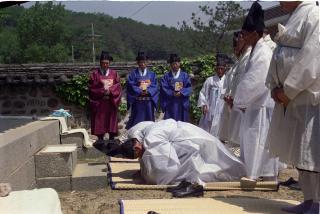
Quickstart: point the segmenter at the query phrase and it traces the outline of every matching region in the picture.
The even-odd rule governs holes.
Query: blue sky
[[[190,18],[193,11],[199,15],[201,15],[198,8],[199,5],[207,5],[214,8],[217,4],[217,1],[145,1],[62,1],[62,4],[64,4],[66,9],[79,12],[95,12],[104,13],[116,18],[119,17],[126,17],[148,24],[165,25],[171,27],[176,27],[179,25],[177,23],[185,20],[191,22]],[[261,4],[263,8],[267,8],[279,4],[278,2],[274,1],[262,1]],[[245,1],[239,1],[240,5],[245,8],[249,8],[253,2]],[[27,7],[31,6],[35,2],[30,2],[22,5]]]

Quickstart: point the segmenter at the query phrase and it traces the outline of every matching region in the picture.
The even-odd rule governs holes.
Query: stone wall
[[[89,121],[87,116],[86,109],[66,102],[61,99],[57,96],[53,90],[53,86],[47,85],[27,85],[21,84],[17,85],[11,85],[7,84],[5,85],[0,85],[0,115],[11,116],[33,116],[37,117],[41,116],[47,116],[55,110],[62,108],[68,110],[72,113],[73,117],[71,120],[71,127],[78,127],[89,128]]]

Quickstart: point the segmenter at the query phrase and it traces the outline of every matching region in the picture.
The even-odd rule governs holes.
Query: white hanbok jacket
[[[204,115],[203,113],[202,115],[199,122],[199,126],[214,136],[217,136],[217,133],[219,129],[221,114],[224,103],[224,101],[221,97],[222,94],[224,94],[224,90],[223,85],[225,77],[224,75],[221,79],[217,76],[219,75],[215,75],[211,77],[210,77],[205,81],[201,90],[199,94],[198,103],[198,107],[201,107],[206,105],[208,108],[208,112]]]
[[[189,123],[169,119],[153,123],[153,124],[142,122],[139,128],[132,127],[134,131],[129,130],[128,138],[136,138],[142,143],[145,150],[140,162],[142,178],[149,184],[173,184],[185,180],[198,183],[204,185],[208,182],[219,181],[224,181],[239,180],[245,173],[244,164],[216,138],[202,129]]]
[[[220,123],[217,135],[219,139],[225,141],[229,141],[228,131],[231,108],[224,102],[220,119]],[[236,71],[239,61],[236,61],[236,62],[228,71],[225,75],[225,79],[223,85],[224,90],[224,94],[221,95],[221,99],[223,99],[223,97],[230,96],[231,90],[231,85],[233,78],[235,70]]]
[[[261,176],[272,177],[278,175],[278,162],[276,158],[270,158],[270,154],[266,147],[266,139],[269,127],[274,104],[274,103],[270,96],[270,91],[265,85],[265,81],[272,56],[272,51],[261,37],[252,51],[244,73],[237,87],[234,99],[234,108],[244,108],[245,112],[242,119],[240,133],[241,131],[240,148],[241,152],[240,157],[245,164],[247,177],[255,179]]]
[[[230,112],[230,115],[228,125],[228,138],[229,142],[236,144],[240,144],[240,127],[243,115],[243,113],[239,108],[235,107],[233,107]],[[248,47],[245,52],[240,56],[238,65],[234,74],[233,77],[230,88],[231,88],[230,92],[230,96],[234,98],[236,91],[236,89],[242,76],[244,75],[246,67],[251,51],[251,47]]]
[[[276,87],[282,87],[285,93],[291,100],[286,109],[281,104],[276,104],[273,115],[270,130],[268,136],[268,140],[270,143],[270,151],[282,161],[302,169],[320,172],[320,70],[320,56],[319,33],[319,7],[317,7],[315,2],[302,2],[291,15],[285,26],[279,25],[279,32],[276,36],[276,40],[278,46],[274,53],[270,67],[266,84],[271,90]]]

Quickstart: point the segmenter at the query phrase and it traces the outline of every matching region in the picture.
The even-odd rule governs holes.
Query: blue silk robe
[[[138,68],[130,73],[128,77],[127,84],[127,108],[131,110],[129,120],[126,126],[127,129],[131,128],[131,127],[140,122],[145,121],[154,121],[155,119],[154,113],[157,108],[158,98],[159,95],[157,81],[155,73],[147,69],[147,70],[144,76],[140,74]],[[146,86],[147,95],[143,95],[143,90],[140,88],[144,83]]]
[[[166,73],[161,80],[160,101],[161,107],[164,114],[164,119],[168,119],[170,118],[179,121],[189,122],[189,110],[190,106],[189,97],[192,93],[191,80],[188,74],[181,70],[179,76],[175,77],[171,71]],[[181,89],[180,90],[181,96],[175,96],[175,89],[177,84],[180,84]]]

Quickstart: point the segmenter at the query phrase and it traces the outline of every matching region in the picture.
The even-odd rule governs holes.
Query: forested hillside
[[[183,57],[194,57],[215,52],[208,44],[205,48],[198,42],[194,42],[197,37],[201,38],[201,32],[196,32],[192,30],[181,30],[164,26],[148,25],[126,18],[116,18],[103,14],[98,14],[74,12],[65,9],[63,5],[59,5],[50,2],[46,3],[38,3],[27,9],[20,6],[14,6],[0,10],[0,63],[24,63],[47,62],[72,62],[72,45],[75,62],[92,62],[92,23],[94,27],[94,40],[96,56],[97,58],[101,50],[107,50],[114,56],[115,60],[134,60],[136,53],[140,50],[146,51],[152,60],[166,59],[168,54],[172,52],[177,52]]]

